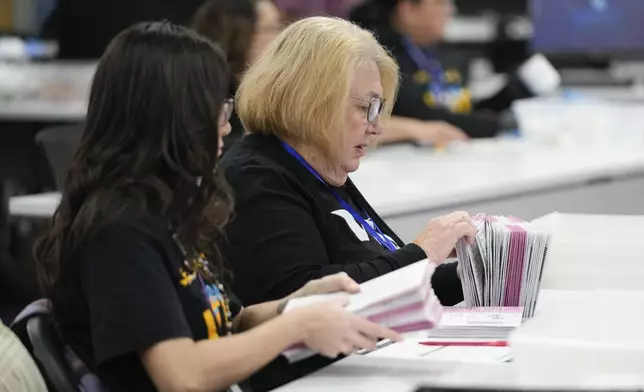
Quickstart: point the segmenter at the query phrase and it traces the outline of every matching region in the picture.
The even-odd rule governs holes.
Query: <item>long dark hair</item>
[[[62,200],[46,233],[35,246],[35,257],[40,266],[45,289],[49,289],[66,263],[70,262],[83,242],[100,228],[112,222],[132,218],[132,214],[158,218],[175,231],[187,251],[207,253],[215,268],[223,268],[215,245],[215,239],[227,221],[232,207],[227,185],[216,172],[219,116],[227,92],[228,73],[224,55],[212,42],[189,29],[165,21],[133,25],[113,39],[100,61],[92,85],[85,129],[64,185]]]
[[[192,23],[192,28],[218,44],[226,53],[230,70],[233,76],[239,77],[247,66],[247,58],[258,17],[257,10],[257,4],[259,0],[207,0],[198,10],[195,14]]]

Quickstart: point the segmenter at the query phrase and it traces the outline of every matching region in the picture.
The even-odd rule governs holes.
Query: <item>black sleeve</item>
[[[136,353],[164,340],[175,338],[192,336],[169,271],[165,266],[162,247],[153,236],[133,227],[124,224],[103,229],[87,246],[83,266],[83,286],[90,312],[90,321],[95,358],[98,364],[125,354]]]
[[[462,284],[457,272],[457,263],[449,263],[440,265],[436,268],[432,277],[432,288],[443,306],[451,306],[463,301],[464,297],[463,295]],[[413,263],[426,258],[426,253],[417,245],[412,243],[407,245],[398,252],[403,251],[408,252]]]
[[[494,95],[478,102],[475,106],[476,109],[481,109],[499,112],[509,109],[515,100],[528,98],[534,96],[515,72],[509,78],[505,86]]]
[[[462,288],[462,284],[457,272],[457,263],[452,263],[442,264],[437,267],[432,278],[432,286],[442,305],[447,306],[453,306],[463,301],[464,297]]]
[[[423,100],[423,96],[425,92],[423,88],[414,83],[411,77],[403,74],[397,99],[392,114],[399,116],[414,118],[425,121],[444,121],[453,125],[461,129],[472,138],[482,138],[495,136],[500,131],[500,124],[498,119],[493,114],[487,115],[479,113],[463,114],[452,113],[448,110],[428,107]]]
[[[244,203],[243,208],[237,208],[233,219],[226,229],[226,240],[220,244],[224,255],[234,269],[234,291],[246,306],[261,302],[283,298],[300,288],[308,281],[339,272],[345,272],[359,283],[364,282],[402,267],[423,259],[422,250],[414,245],[406,246],[399,250],[368,261],[340,265],[330,263],[325,244],[318,229],[310,208],[285,181],[281,184],[275,181],[264,181],[262,195]]]

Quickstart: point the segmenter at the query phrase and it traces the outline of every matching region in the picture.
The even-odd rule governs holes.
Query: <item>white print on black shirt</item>
[[[357,223],[353,217],[348,211],[343,209],[339,209],[331,213],[344,219],[349,227],[351,229],[358,239],[364,242],[369,242],[369,237],[366,231]]]
[[[368,234],[364,228],[356,222],[352,215],[348,211],[343,209],[339,209],[331,213],[342,218],[345,220],[348,226],[360,241],[366,242],[370,241]],[[375,231],[375,226],[371,219],[367,219],[366,221]],[[396,244],[394,240],[390,236],[383,234],[391,243]],[[399,247],[396,245],[397,249]]]

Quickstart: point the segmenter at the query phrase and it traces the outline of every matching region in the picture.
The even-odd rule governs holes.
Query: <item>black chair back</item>
[[[51,392],[80,392],[79,382],[65,355],[65,348],[63,343],[54,327],[48,301],[40,300],[31,304],[19,315],[11,326],[12,329],[32,355]]]
[[[83,129],[83,125],[70,125],[68,126],[61,126],[46,128],[38,132],[35,137],[36,141],[44,150],[53,172],[56,183],[58,189],[61,189],[67,172],[70,166],[76,149],[82,135]]]
[[[50,315],[35,315],[27,321],[27,333],[31,342],[33,350],[33,355],[46,379],[54,391],[59,392],[79,392],[78,383],[75,379],[72,370],[69,366],[64,355],[64,350],[62,342],[53,328]]]

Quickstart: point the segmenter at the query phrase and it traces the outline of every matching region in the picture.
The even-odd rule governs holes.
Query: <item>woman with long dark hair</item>
[[[165,22],[139,24],[124,31],[111,42],[100,62],[92,86],[85,130],[63,189],[63,197],[49,230],[35,249],[63,339],[112,391],[149,391],[220,390],[236,385],[292,345],[303,344],[330,357],[362,347],[374,347],[377,337],[399,338],[395,333],[348,313],[343,307],[345,298],[279,314],[290,298],[324,292],[357,290],[356,283],[343,274],[312,282],[283,300],[242,308],[227,287],[226,269],[214,244],[229,217],[231,201],[226,186],[217,173],[217,163],[233,103],[225,98],[228,78],[224,56],[210,41],[187,29]]]

